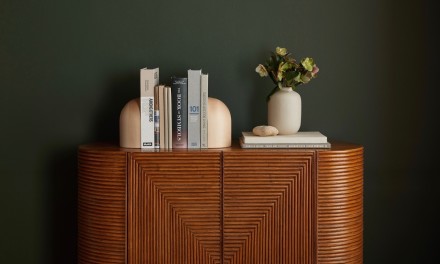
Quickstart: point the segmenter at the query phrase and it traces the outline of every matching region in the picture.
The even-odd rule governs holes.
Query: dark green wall
[[[234,140],[243,131],[266,122],[265,96],[273,86],[269,79],[262,79],[253,71],[276,46],[286,47],[299,58],[310,56],[314,58],[321,70],[318,78],[298,89],[303,101],[303,121],[301,130],[319,130],[330,138],[363,144],[365,148],[365,204],[364,247],[365,263],[429,263],[434,256],[434,242],[439,236],[437,209],[438,172],[432,172],[435,144],[433,124],[438,120],[434,92],[438,85],[438,41],[433,40],[438,31],[433,25],[437,15],[432,1],[352,0],[319,1],[311,0],[240,0],[98,1],[32,1],[0,0],[0,133],[1,147],[0,170],[0,263],[76,263],[76,147],[80,144],[98,141],[118,141],[118,114],[125,103],[139,94],[139,69],[146,66],[159,66],[161,82],[167,82],[170,76],[185,74],[188,68],[202,68],[210,77],[209,95],[223,101],[232,113]]]

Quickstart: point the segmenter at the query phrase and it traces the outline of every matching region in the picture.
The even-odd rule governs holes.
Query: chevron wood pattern
[[[343,148],[340,146],[332,151],[324,151],[318,152],[318,191],[317,195],[318,203],[317,214],[318,212],[317,225],[318,232],[317,243],[318,247],[317,252],[318,263],[354,263],[358,264],[363,262],[363,158],[363,148],[360,146],[348,148]]]
[[[221,157],[220,152],[195,152],[188,152],[130,153],[129,158],[128,201],[128,263],[213,263],[222,263],[222,257],[222,230],[221,221],[222,209],[221,202],[222,198],[221,185]]]
[[[277,151],[275,156],[273,152],[265,150],[242,152],[224,152],[224,258],[224,264],[241,263],[251,264],[260,263],[314,263],[314,244],[316,232],[315,227],[314,211],[316,207],[315,200],[314,151]]]
[[[93,144],[80,146],[78,150],[78,263],[85,264],[119,263],[124,264],[218,263],[231,264],[297,264],[301,263],[332,264],[341,263],[358,264],[363,262],[363,146],[339,142],[332,142],[332,149],[242,149],[236,146],[224,149],[198,150],[143,151],[139,149],[125,149],[112,145]]]
[[[102,264],[125,263],[126,239],[126,199],[125,195],[126,185],[126,153],[117,151],[113,148],[99,147],[80,147],[78,151],[78,263],[85,264]]]

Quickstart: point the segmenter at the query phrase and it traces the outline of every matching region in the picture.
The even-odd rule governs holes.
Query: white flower
[[[258,74],[259,72],[260,77],[264,77],[268,76],[268,73],[265,67],[261,64],[259,64],[256,68],[255,70]]]

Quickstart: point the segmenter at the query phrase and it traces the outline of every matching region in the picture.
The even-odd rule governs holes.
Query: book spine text
[[[171,87],[172,91],[172,148],[188,148],[188,113],[187,109],[188,91],[188,78],[184,77],[172,77]]]
[[[155,148],[155,132],[154,117],[155,113],[154,104],[154,87],[158,85],[159,79],[159,68],[151,69],[144,68],[140,70],[140,98],[141,120],[141,148]]]
[[[208,148],[208,74],[202,74],[201,77],[201,89],[200,116],[200,123],[201,121],[200,128],[201,132],[200,133],[200,137],[201,143],[200,141],[201,148]]]
[[[200,88],[201,74],[201,70],[193,70],[189,69],[188,72],[188,133],[188,148],[200,148],[200,103],[200,98],[201,93]]]

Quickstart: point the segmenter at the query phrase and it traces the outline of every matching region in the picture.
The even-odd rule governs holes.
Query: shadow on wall
[[[47,236],[46,253],[46,259],[43,263],[64,264],[76,264],[78,260],[77,251],[78,238],[77,205],[78,178],[77,174],[78,170],[78,161],[77,152],[79,144],[85,144],[97,142],[109,142],[119,145],[119,118],[120,112],[125,104],[130,100],[139,96],[139,80],[138,71],[131,72],[133,73],[123,75],[109,74],[112,78],[107,81],[109,87],[102,87],[102,95],[106,94],[97,102],[96,113],[89,113],[93,117],[94,122],[90,129],[84,129],[90,131],[86,137],[79,139],[77,144],[68,146],[55,146],[49,159],[48,171],[46,203],[48,207],[46,214],[45,228]]]
[[[46,212],[46,224],[45,229],[48,235],[47,254],[47,262],[55,264],[61,263],[68,264],[77,264],[77,161],[76,146],[70,146],[62,150],[55,151],[51,159],[49,176],[47,186],[47,198],[48,212]]]
[[[92,142],[109,142],[119,145],[119,119],[120,113],[125,104],[134,98],[138,98],[140,94],[139,83],[139,72],[138,70],[123,74],[120,73],[108,74],[112,77],[107,81],[108,86],[104,88],[102,94],[107,95],[102,97],[102,100],[98,101],[99,106],[96,111],[94,120],[95,120],[92,132],[93,133]]]

